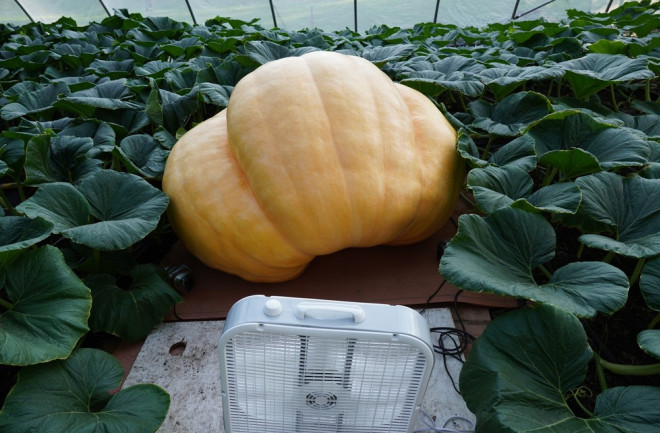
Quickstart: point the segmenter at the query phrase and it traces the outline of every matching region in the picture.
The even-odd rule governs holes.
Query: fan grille
[[[238,433],[329,433],[334,432],[367,433],[382,433],[407,432],[415,409],[415,402],[423,384],[427,361],[422,351],[410,344],[361,338],[348,338],[279,334],[259,332],[245,332],[233,336],[224,347],[227,381],[225,396],[228,402],[231,430]]]

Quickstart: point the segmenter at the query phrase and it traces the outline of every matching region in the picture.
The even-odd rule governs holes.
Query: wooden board
[[[423,306],[429,301],[432,305],[453,302],[458,289],[445,281],[438,269],[439,262],[438,247],[440,243],[449,241],[455,235],[458,216],[466,210],[466,204],[459,200],[454,218],[427,240],[408,246],[381,246],[369,248],[351,248],[332,254],[315,258],[301,276],[294,280],[281,283],[251,283],[229,274],[207,267],[188,252],[182,243],[177,243],[163,260],[163,266],[184,265],[189,266],[194,282],[192,289],[184,295],[184,301],[176,306],[175,310],[166,317],[166,321],[187,320],[215,320],[225,318],[228,310],[239,299],[254,294],[274,295],[363,302],[372,302],[413,306]],[[462,303],[495,308],[512,308],[516,306],[514,298],[468,292],[462,292],[457,300]]]

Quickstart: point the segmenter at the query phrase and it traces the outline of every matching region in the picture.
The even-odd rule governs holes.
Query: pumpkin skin
[[[365,59],[332,52],[319,51],[266,63],[239,81],[235,87],[225,110],[192,128],[177,142],[169,156],[163,178],[163,189],[170,199],[168,216],[176,233],[190,251],[208,266],[257,282],[279,282],[296,278],[315,256],[329,254],[348,247],[366,247],[384,244],[400,245],[421,241],[439,229],[453,212],[465,173],[465,167],[456,150],[456,132],[432,102],[419,92],[391,81],[382,71]]]

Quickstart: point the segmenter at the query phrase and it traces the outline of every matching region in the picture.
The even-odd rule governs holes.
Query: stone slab
[[[217,347],[224,321],[185,321],[161,324],[152,332],[141,347],[123,384],[123,388],[139,383],[154,383],[166,389],[171,396],[170,412],[158,433],[223,433],[221,393]],[[475,417],[470,413],[461,397],[454,389],[448,371],[457,383],[462,363],[452,358],[447,358],[446,369],[441,355],[436,354],[434,367],[423,405],[423,411],[436,420],[436,426],[441,427],[449,420],[447,427],[465,431],[471,426],[459,420],[450,421],[455,417],[465,418],[473,422]],[[423,311],[431,327],[454,327],[450,311],[444,307]],[[424,427],[420,420],[416,428]]]

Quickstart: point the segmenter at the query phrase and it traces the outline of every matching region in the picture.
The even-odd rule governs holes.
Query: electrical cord
[[[413,430],[413,433],[428,433],[432,432],[453,433],[475,433],[475,424],[467,418],[456,416],[448,418],[442,426],[437,425],[435,421],[427,412],[420,410],[418,416],[418,420],[425,426],[422,428]],[[453,423],[455,428],[450,427],[448,426]],[[461,427],[464,425],[468,427]]]
[[[448,327],[431,327],[429,331],[433,334],[438,334],[437,344],[433,346],[435,352],[442,355],[443,363],[445,371],[449,378],[455,391],[460,395],[461,394],[454,378],[449,370],[447,362],[448,356],[464,364],[462,356],[470,343],[475,340],[474,336],[467,332],[465,325],[458,308],[458,299],[463,291],[459,290],[454,296],[452,309],[460,328]],[[425,311],[433,298],[440,292],[446,281],[444,280],[427,300],[425,307],[421,309],[421,313]]]

